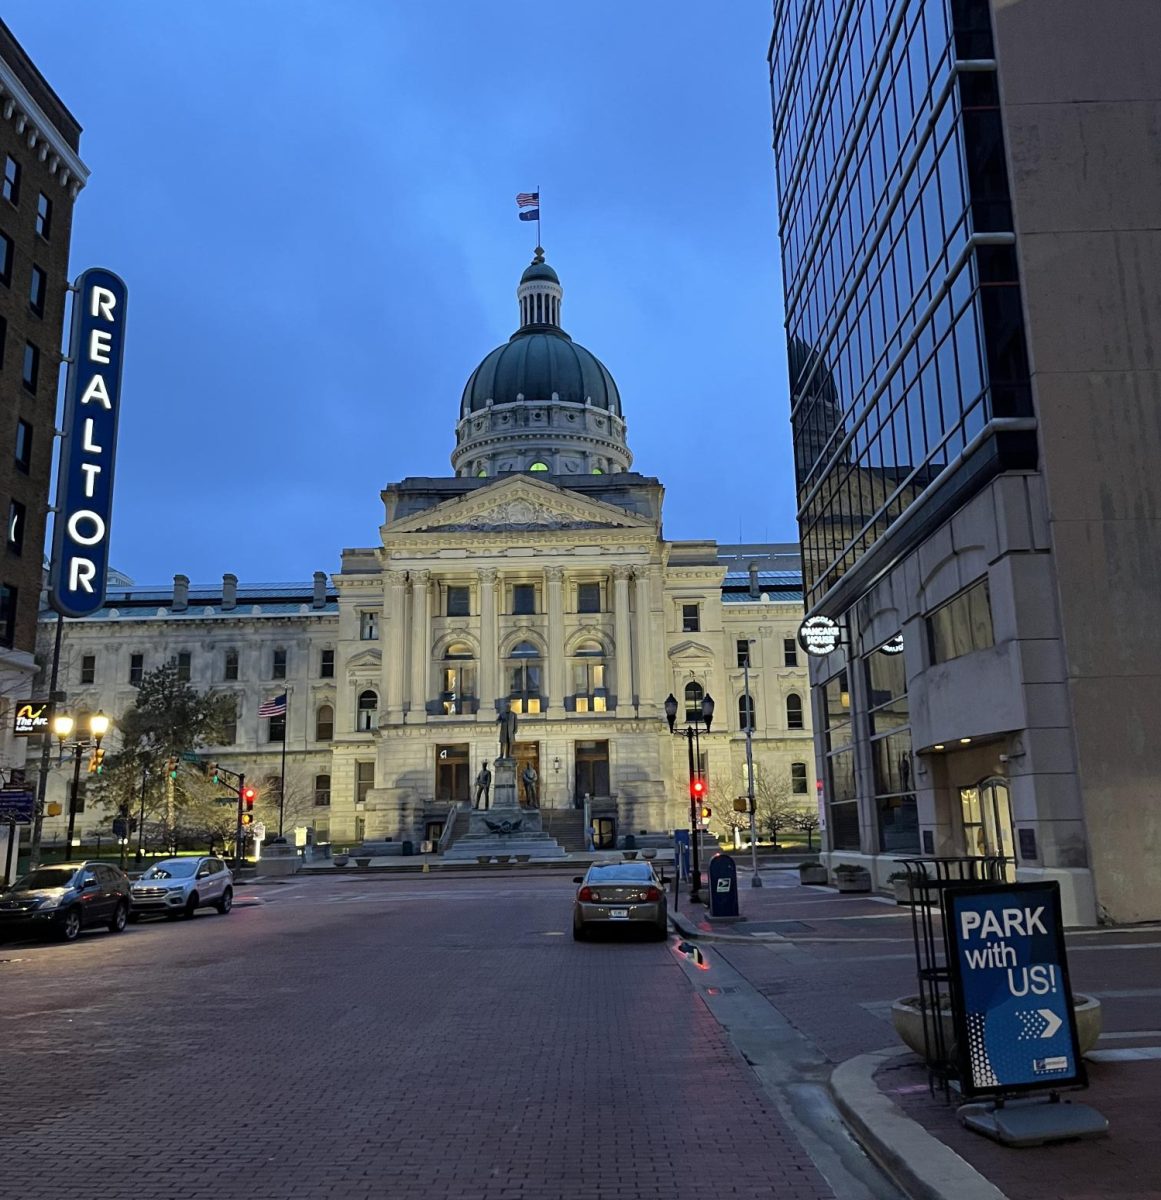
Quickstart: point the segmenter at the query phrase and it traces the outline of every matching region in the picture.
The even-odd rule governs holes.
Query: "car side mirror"
[[[579,876],[577,877],[573,877],[573,882],[578,884],[583,883],[583,876]]]

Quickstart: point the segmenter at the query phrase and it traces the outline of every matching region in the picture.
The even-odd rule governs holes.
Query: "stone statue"
[[[506,706],[504,710],[497,716],[497,723],[499,727],[500,757],[509,759],[513,757],[518,721],[517,714],[511,710],[510,706]]]
[[[476,777],[476,790],[474,807],[478,809],[482,807],[486,809],[490,808],[490,791],[492,780],[492,773],[485,761]],[[483,799],[483,805],[481,806],[481,795]]]
[[[524,787],[526,807],[538,808],[538,798],[537,793],[538,773],[530,762],[525,768],[521,776]]]

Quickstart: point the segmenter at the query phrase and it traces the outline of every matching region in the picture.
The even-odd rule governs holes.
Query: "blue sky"
[[[71,272],[102,264],[124,276],[130,292],[111,561],[140,582],[160,582],[179,571],[206,583],[231,570],[245,581],[295,579],[338,568],[341,547],[376,544],[383,485],[409,475],[447,476],[462,385],[480,359],[517,327],[515,285],[533,250],[535,226],[516,221],[515,192],[541,187],[546,251],[565,287],[563,326],[609,366],[621,391],[636,468],[666,485],[665,535],[677,538],[796,540],[766,56],[771,6],[761,1],[515,5],[479,0],[209,0],[183,5],[147,0],[7,0],[4,19],[83,126],[82,156],[93,173],[76,206]]]

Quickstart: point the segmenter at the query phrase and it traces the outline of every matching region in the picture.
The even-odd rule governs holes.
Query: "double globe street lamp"
[[[111,719],[100,711],[87,718],[88,727],[83,736],[79,730],[71,745],[73,756],[73,773],[69,801],[66,837],[66,855],[71,855],[75,828],[81,759],[84,752],[90,748],[94,750],[94,765],[90,769],[99,771],[103,753],[99,747],[111,724]],[[52,720],[52,730],[59,743],[59,753],[58,762],[63,761],[65,747],[76,726],[74,718],[66,714],[58,714]]]
[[[691,714],[687,711],[685,733],[687,744],[689,771],[690,820],[690,833],[692,860],[690,895],[691,902],[700,902],[700,867],[697,806],[705,796],[705,782],[701,772],[701,761],[699,735],[699,725],[704,722],[706,733],[710,732],[715,706],[714,698],[706,691],[701,700],[699,710]],[[664,710],[671,734],[675,732],[674,728],[678,709],[678,701],[671,692],[664,703]]]

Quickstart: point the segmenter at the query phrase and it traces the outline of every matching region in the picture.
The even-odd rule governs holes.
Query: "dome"
[[[464,416],[487,407],[489,401],[497,405],[522,401],[530,403],[556,401],[605,409],[615,415],[621,415],[620,395],[611,374],[595,355],[558,329],[546,330],[533,327],[519,330],[506,344],[489,353],[471,375],[464,390],[461,411]]]
[[[520,282],[525,283],[536,280],[546,280],[559,285],[559,277],[553,268],[544,261],[532,263],[522,274]]]

